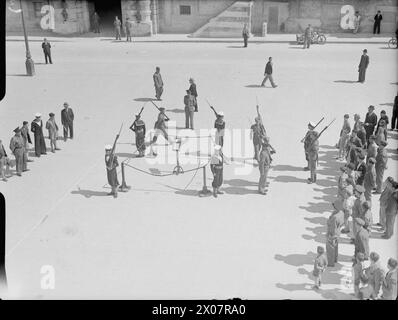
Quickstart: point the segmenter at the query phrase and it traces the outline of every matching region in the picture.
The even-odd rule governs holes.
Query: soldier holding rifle
[[[311,121],[308,125],[308,130],[305,136],[301,141],[303,144],[304,142],[305,158],[306,156],[307,165],[304,169],[304,171],[306,171],[310,170],[309,165],[309,159],[307,150],[309,146],[308,144],[310,140],[309,135],[311,135],[313,131],[324,119],[324,116],[315,126]]]
[[[117,168],[119,165],[117,157],[115,154],[116,145],[120,135],[123,125],[123,123],[120,129],[120,130],[115,139],[113,146],[109,145],[105,146],[105,161],[107,173],[108,184],[111,186],[112,190],[108,195],[113,195],[114,198],[117,198],[118,194],[118,186],[120,185],[118,181],[117,172]]]
[[[207,102],[215,114],[216,115],[216,119],[214,124],[214,128],[216,128],[215,143],[217,145],[221,145],[219,146],[223,147],[224,140],[225,128],[224,114],[222,111],[218,113],[216,111],[213,106],[212,107],[208,101]]]
[[[135,141],[137,150],[139,153],[139,157],[144,157],[145,153],[146,146],[145,145],[145,139],[146,129],[144,121],[141,118],[141,114],[144,108],[145,107],[142,107],[139,113],[135,115],[135,120],[131,126],[130,125],[130,130],[134,131],[135,133]]]

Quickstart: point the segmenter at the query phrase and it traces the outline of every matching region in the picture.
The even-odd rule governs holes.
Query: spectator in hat
[[[364,270],[362,280],[367,285],[360,289],[361,293],[362,299],[366,300],[371,299],[376,299],[379,295],[382,285],[384,277],[384,270],[381,268],[379,259],[380,259],[379,255],[375,252],[371,252],[369,256],[370,260],[370,266]]]
[[[386,274],[382,284],[382,294],[381,299],[384,300],[396,300],[397,298],[397,283],[398,263],[396,259],[390,258],[388,261],[387,265],[388,271]]]
[[[63,129],[64,141],[67,141],[68,135],[68,130],[70,139],[73,139],[74,135],[73,125],[74,119],[74,115],[73,110],[72,110],[67,102],[65,102],[63,106],[64,106],[64,108],[61,112],[61,122],[63,126]]]
[[[360,115],[358,114],[354,114],[354,120],[353,131],[358,132],[360,130],[359,126],[361,121],[360,119]]]
[[[368,111],[366,115],[365,120],[364,126],[366,131],[366,141],[368,141],[370,136],[374,134],[374,131],[377,124],[377,116],[375,112],[374,113],[375,108],[372,104],[368,107]]]
[[[185,109],[184,107],[185,115],[185,128],[188,129],[194,129],[194,121],[195,103],[194,98],[190,91],[191,90],[186,90],[186,94],[184,97],[184,101]]]
[[[392,115],[391,130],[393,130],[398,129],[398,95],[396,95],[394,101],[392,113]],[[398,29],[397,30],[398,32]]]
[[[355,174],[356,180],[356,184],[359,185],[363,186],[366,173],[366,169],[365,156],[361,151],[358,155],[358,164],[356,165]]]
[[[355,241],[355,237],[357,232],[357,229],[356,218],[361,218],[363,215],[363,204],[366,200],[364,196],[364,194],[365,190],[363,186],[357,185],[356,185],[354,189],[354,195],[356,199],[355,200],[352,210],[352,231],[353,233],[351,238],[353,243]]]
[[[384,120],[381,120],[379,124],[379,126],[377,130],[375,142],[379,147],[382,141],[387,142],[387,130],[386,125]]]
[[[41,119],[41,114],[37,113],[34,120],[32,121],[31,126],[31,130],[34,134],[34,140],[35,154],[38,158],[42,155],[46,155],[46,146],[43,133],[43,122]]]
[[[357,131],[352,131],[350,139],[348,145],[347,162],[349,163],[353,163],[355,167],[358,163],[358,156],[359,152],[362,152],[363,146],[361,141],[358,137],[357,135]]]
[[[24,148],[25,143],[21,135],[21,130],[18,126],[14,131],[15,134],[12,138],[10,142],[10,148],[15,157],[16,165],[16,171],[18,176],[22,176],[22,172],[28,171],[27,167],[26,154]]]
[[[198,105],[197,98],[198,96],[196,84],[194,79],[192,78],[189,79],[190,86],[188,90],[189,90],[194,99],[194,104],[195,112],[198,112]]]
[[[379,226],[384,230],[386,227],[386,210],[392,195],[394,191],[394,180],[392,177],[388,177],[383,185],[384,187],[379,199],[380,204],[379,209],[379,222],[376,224]]]
[[[361,21],[361,17],[359,13],[359,11],[356,11],[354,15],[354,28],[353,32],[354,34],[358,33]]]
[[[45,62],[47,65],[49,61],[50,64],[52,64],[51,51],[51,44],[48,42],[46,38],[44,38],[42,45],[43,52],[45,57]]]
[[[388,157],[387,152],[385,148],[387,146],[387,142],[383,141],[382,140],[379,146],[376,158],[376,162],[375,166],[376,172],[376,186],[377,184],[376,190],[376,194],[380,194],[382,190],[382,184],[383,180],[384,172],[387,168]]]
[[[351,127],[349,121],[349,115],[345,113],[344,118],[343,126],[340,132],[340,136],[339,141],[337,147],[338,145],[339,152],[337,158],[339,160],[344,160],[345,158],[345,154],[347,146],[347,144],[349,140],[349,136],[351,131]]]
[[[384,126],[386,129],[386,131],[389,123],[389,117],[387,115],[385,110],[382,110],[380,113],[380,117],[378,122],[377,124],[376,133],[377,133],[381,123],[381,121],[384,121]]]
[[[372,190],[377,187],[376,186],[376,172],[375,167],[376,159],[371,157],[368,161],[365,175],[364,180],[364,186],[365,190],[364,195],[366,200],[370,202],[371,202],[372,194]]]
[[[360,285],[362,281],[364,274],[364,263],[365,257],[363,253],[362,252],[358,252],[355,256],[352,270],[353,276],[354,291],[354,295],[356,298],[360,298]]]
[[[367,69],[369,64],[369,57],[367,54],[367,49],[364,49],[360,61],[358,68],[359,75],[358,80],[358,82],[363,83],[365,82],[366,72]]]
[[[325,271],[328,264],[327,257],[325,254],[325,251],[323,247],[319,246],[317,248],[317,256],[315,259],[314,264],[314,268],[312,273],[314,277],[314,283],[313,289],[318,289],[321,287],[322,281],[322,275],[324,271]]]
[[[377,155],[377,151],[378,147],[375,141],[375,136],[373,135],[372,134],[369,138],[369,140],[367,150],[367,158],[366,162],[368,163],[370,158],[374,158],[375,159]]]
[[[357,227],[354,244],[355,246],[355,252],[354,254],[355,256],[360,252],[364,254],[364,259],[368,261],[369,255],[369,229],[368,231],[369,226],[366,226],[366,224],[364,220],[360,218],[356,218],[355,221]]]
[[[10,162],[2,141],[1,139],[0,142],[0,178],[4,181],[6,182],[7,180],[7,175],[11,174],[10,173]]]
[[[330,267],[334,267],[338,260],[338,246],[340,231],[344,224],[344,215],[342,202],[339,199],[332,203],[334,210],[331,215],[328,219],[327,223],[326,244],[326,250],[328,265]]]
[[[371,210],[371,203],[368,201],[366,201],[362,203],[362,214],[360,218],[365,222],[365,228],[369,229],[372,226],[373,222],[373,218]]]
[[[50,142],[51,150],[54,154],[55,152],[55,150],[60,150],[57,146],[58,128],[54,118],[55,114],[54,113],[50,113],[49,116],[50,117],[46,124],[46,129],[48,130]]]
[[[25,150],[27,162],[33,162],[33,160],[30,160],[28,156],[28,151],[30,148],[29,144],[32,144],[32,141],[29,133],[29,129],[28,125],[29,125],[28,121],[23,121],[23,125],[21,129],[21,134],[24,140],[25,146]]]
[[[385,233],[383,236],[383,238],[388,239],[389,239],[393,236],[395,223],[395,219],[398,213],[398,183],[394,181],[392,184],[392,191],[390,195],[387,200],[387,204],[385,207]]]
[[[359,122],[358,125],[359,130],[357,131],[357,135],[360,140],[361,140],[362,148],[365,149],[367,145],[367,134],[365,129],[364,124],[363,122]]]

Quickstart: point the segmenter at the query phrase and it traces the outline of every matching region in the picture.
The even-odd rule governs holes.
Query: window
[[[42,17],[41,8],[42,10],[43,3],[41,2],[33,2],[34,16],[37,17]]]
[[[180,15],[191,15],[191,6],[187,5],[180,5]]]

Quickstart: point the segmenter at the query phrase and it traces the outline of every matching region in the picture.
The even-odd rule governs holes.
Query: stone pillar
[[[158,18],[159,20],[158,13],[159,15],[158,6],[158,0],[152,0],[152,15],[153,29],[153,33],[155,34],[159,33],[159,27]]]
[[[137,35],[145,36],[149,36],[153,34],[153,28],[151,18],[151,4],[150,0],[138,0],[138,6],[139,12],[138,10],[139,21],[138,26]]]
[[[128,12],[127,16],[129,17],[130,21],[135,22],[137,22],[137,16],[138,12],[137,7],[137,1],[135,0],[131,1],[129,1],[128,6]]]

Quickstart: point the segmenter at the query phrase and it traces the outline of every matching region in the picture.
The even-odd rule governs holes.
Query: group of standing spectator
[[[44,126],[41,113],[35,113],[35,118],[31,123],[30,130],[33,134],[33,142],[30,136],[29,129],[29,121],[23,121],[22,127],[18,127],[13,130],[14,136],[11,138],[9,147],[15,158],[16,172],[16,176],[22,176],[23,172],[30,171],[27,167],[27,162],[33,162],[29,158],[28,152],[32,143],[34,144],[34,153],[37,158],[47,154],[47,149],[44,137],[44,129],[48,129],[48,136],[50,143],[51,153],[60,150],[57,145],[58,133],[59,128],[55,119],[55,114],[51,112],[45,126]],[[68,103],[64,102],[64,108],[61,112],[61,121],[63,128],[64,141],[68,140],[68,133],[70,139],[73,139],[73,128],[74,114]],[[10,170],[11,162],[1,140],[0,141],[0,177],[3,181],[7,181],[7,178],[11,176]]]

